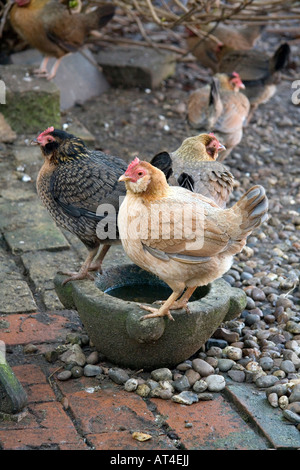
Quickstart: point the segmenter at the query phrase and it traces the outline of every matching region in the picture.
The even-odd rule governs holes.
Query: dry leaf
[[[152,438],[153,437],[149,434],[148,434],[141,432],[134,432],[132,435],[133,438],[137,440],[142,442],[145,441],[146,441]]]

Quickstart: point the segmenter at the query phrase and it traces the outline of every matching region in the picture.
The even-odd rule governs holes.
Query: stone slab
[[[75,253],[68,250],[64,251],[54,252],[44,251],[23,253],[21,256],[22,261],[31,280],[37,289],[54,289],[53,279],[57,272],[64,270],[78,270],[81,264]]]
[[[0,282],[4,280],[19,280],[23,279],[23,277],[20,271],[20,270],[14,261],[11,257],[9,253],[7,253],[1,246],[0,249]]]
[[[70,123],[68,123],[66,129],[65,127],[66,132],[70,133],[82,139],[85,143],[88,148],[94,148],[95,144],[95,137],[81,122],[76,119],[72,119],[74,120]]]
[[[37,132],[41,127],[46,129],[49,125],[60,126],[60,92],[58,87],[53,82],[39,79],[31,75],[28,66],[10,64],[8,65],[0,65],[0,79],[5,82],[6,92],[6,103],[1,106],[1,111],[9,124],[15,132],[28,134]]]
[[[166,51],[158,51],[153,48],[141,47],[128,47],[119,45],[105,48],[98,53],[97,58],[98,63],[100,64],[107,79],[112,86],[148,88],[152,89],[158,87],[163,80],[171,76],[175,73],[176,60],[174,54]]]
[[[2,230],[6,241],[13,253],[17,253],[38,250],[51,250],[56,249],[61,250],[71,247],[59,228],[55,223],[38,199],[35,201],[5,201],[0,205],[0,209],[2,216],[0,222],[0,227]]]
[[[68,55],[64,57],[59,66],[56,76],[51,81],[60,91],[60,109],[65,110],[73,106],[77,102],[82,103],[105,92],[109,87],[107,80],[99,68],[89,61],[96,63],[94,56],[88,49],[84,48],[83,52],[90,60],[85,57],[79,52]],[[10,58],[14,64],[32,65],[39,66],[43,57],[37,50],[28,49],[28,50],[13,54]],[[53,66],[55,59],[51,58],[48,63],[48,71]],[[46,78],[39,78],[38,81],[47,82]],[[51,125],[55,125],[50,122],[44,127],[48,127]]]
[[[300,448],[300,434],[296,427],[288,423],[283,417],[282,410],[271,407],[266,398],[265,391],[261,391],[250,384],[236,384],[232,382],[227,384],[226,390],[228,395],[245,415],[255,424],[260,431],[268,440],[275,449],[282,449],[291,450]]]

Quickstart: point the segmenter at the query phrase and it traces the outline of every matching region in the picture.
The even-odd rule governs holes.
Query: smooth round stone
[[[118,368],[111,368],[110,370],[109,368],[108,374],[111,380],[120,385],[125,383],[129,378],[128,374],[122,369]]]
[[[224,389],[226,385],[226,383],[225,378],[221,375],[213,374],[206,377],[205,380],[207,383],[208,387],[208,391],[213,392],[218,392]]]
[[[246,301],[247,299],[246,309],[249,310],[254,309],[256,305],[255,306],[255,301],[250,297],[247,296],[247,297]]]
[[[185,376],[182,377],[176,380],[172,383],[175,389],[180,392],[187,390],[190,388],[190,384],[188,378]]]
[[[271,406],[275,408],[278,407],[278,396],[277,394],[273,392],[274,393],[270,393],[267,398],[268,398],[268,402],[269,402]]]
[[[76,365],[74,367],[73,366],[71,370],[72,376],[72,377],[77,378],[82,377],[83,375],[83,367]]]
[[[184,372],[191,369],[192,368],[192,364],[191,361],[188,361],[181,363],[177,365],[176,369],[180,371]]]
[[[94,351],[90,353],[86,360],[86,363],[89,364],[94,365],[98,363],[99,361],[99,355],[97,351]]]
[[[199,380],[201,377],[199,373],[192,369],[185,371],[185,375],[187,378],[191,387],[195,384],[195,382]]]
[[[71,378],[72,376],[72,374],[70,370],[65,370],[61,372],[57,375],[57,379],[61,381],[65,381]]]
[[[242,357],[242,349],[230,346],[227,346],[223,351],[226,355],[228,359],[237,360],[241,359]]]
[[[198,393],[201,393],[205,391],[208,387],[208,385],[206,381],[202,379],[201,379],[197,381],[196,381],[193,386],[193,390]]]
[[[287,390],[288,390],[289,386],[288,384],[275,384],[274,386],[267,388],[265,393],[266,393],[267,397],[270,393],[276,393],[278,396],[279,397],[286,394]]]
[[[201,401],[210,401],[214,399],[213,395],[212,393],[204,392],[203,393],[199,393],[198,396],[198,400]]]
[[[147,385],[151,388],[149,389],[153,390],[158,387],[159,387],[159,383],[158,382],[151,379],[148,379],[146,383],[147,383]]]
[[[199,358],[197,358],[192,361],[192,363],[193,369],[200,374],[201,377],[205,377],[209,375],[214,373],[214,368],[209,364],[205,361]]]
[[[127,380],[124,385],[124,388],[127,392],[131,392],[136,390],[138,386],[138,380],[134,378],[131,378]]]
[[[297,384],[296,386],[295,384],[290,395],[289,400],[291,403],[294,402],[300,402],[300,384]]]
[[[206,354],[207,354],[207,356],[221,357],[222,353],[222,348],[216,345],[211,345],[211,346],[208,350]],[[227,345],[227,342],[225,340],[224,345],[226,345],[222,347],[228,346]],[[219,342],[217,343],[220,344],[220,341],[222,340],[215,340]]]
[[[280,365],[280,369],[282,370],[287,374],[292,373],[296,371],[295,366],[292,361],[288,360],[283,360]]]
[[[286,326],[286,330],[291,333],[296,334],[300,334],[300,323],[297,323],[291,320],[287,322]]]
[[[285,395],[281,395],[283,396],[279,397],[278,402],[280,408],[282,409],[286,409],[289,404],[289,400],[287,396]]]
[[[97,366],[92,364],[88,364],[84,367],[83,371],[84,375],[88,377],[92,377],[95,376],[102,374],[103,370],[100,366]]]
[[[289,403],[287,407],[287,409],[293,412],[298,414],[299,416],[300,414],[300,401],[296,401],[298,402]]]
[[[221,372],[226,372],[230,370],[236,362],[231,359],[221,358],[219,358],[218,361],[218,367]]]
[[[167,380],[172,380],[172,373],[170,369],[166,368],[158,368],[160,369],[156,369],[151,372],[151,378],[156,381]]]
[[[172,398],[173,394],[173,393],[171,390],[167,389],[163,389],[160,387],[158,387],[152,391],[151,392],[151,397],[158,398],[160,398],[164,400],[168,400]]]
[[[284,409],[283,412],[283,414],[287,420],[288,419],[291,422],[295,424],[299,424],[300,422],[300,415],[297,414],[290,410],[286,409]]]
[[[265,376],[261,376],[256,379],[255,383],[257,387],[262,388],[267,388],[272,386],[275,385],[276,382],[278,382],[278,378],[272,375],[267,375]]]
[[[245,318],[245,323],[247,326],[251,326],[255,323],[257,323],[260,319],[259,315],[257,314],[249,313]]]
[[[147,397],[150,394],[151,390],[149,386],[145,383],[143,384],[138,385],[137,390],[136,388],[136,392],[139,396],[143,397]]]
[[[246,375],[244,371],[242,370],[236,370],[232,369],[227,372],[227,373],[230,378],[235,382],[241,383],[245,381]]]
[[[266,297],[264,292],[260,289],[256,287],[254,287],[251,294],[252,299],[256,301],[264,301]]]
[[[259,363],[261,367],[264,371],[271,370],[274,364],[273,358],[265,356],[259,360]]]

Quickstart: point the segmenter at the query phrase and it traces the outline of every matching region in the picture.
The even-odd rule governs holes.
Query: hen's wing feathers
[[[200,193],[206,197],[213,199],[220,207],[225,207],[228,201],[233,188],[233,184],[234,178],[230,171],[221,163],[214,161],[212,162],[208,161],[202,162],[198,161],[196,167],[187,168],[180,175],[177,180],[179,185],[196,193]],[[183,174],[187,174],[190,178],[183,178]],[[193,181],[191,185],[191,177]],[[184,165],[187,167],[188,164]]]
[[[118,182],[118,178],[126,169],[126,164],[120,159],[111,157],[107,157],[107,161],[100,161],[99,155],[94,155],[87,160],[70,162],[58,166],[52,175],[50,185],[50,190],[54,199],[67,214],[77,218],[82,216],[99,221],[104,217],[97,215],[97,209],[100,204],[111,204],[118,212],[119,204],[119,197],[125,196],[125,190],[122,184]],[[80,186],[77,184],[80,180]]]

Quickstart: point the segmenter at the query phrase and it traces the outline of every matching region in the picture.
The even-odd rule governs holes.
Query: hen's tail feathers
[[[113,17],[115,13],[115,6],[111,4],[108,4],[98,8],[96,11],[92,11],[86,15],[88,20],[89,26],[91,29],[95,29],[95,30],[103,28]]]
[[[212,79],[210,86],[209,102],[209,106],[217,105],[216,104],[219,99],[220,99],[219,90],[219,85],[217,79],[213,78]]]
[[[276,72],[277,71],[282,70],[287,64],[289,59],[290,53],[290,46],[286,43],[282,43],[278,48],[271,59],[271,69]]]
[[[267,220],[268,216],[268,200],[263,187],[259,185],[256,185],[249,189],[233,207],[239,208],[242,213],[242,222],[240,226],[241,231],[245,234],[251,232],[256,228],[260,226],[263,222]]]

